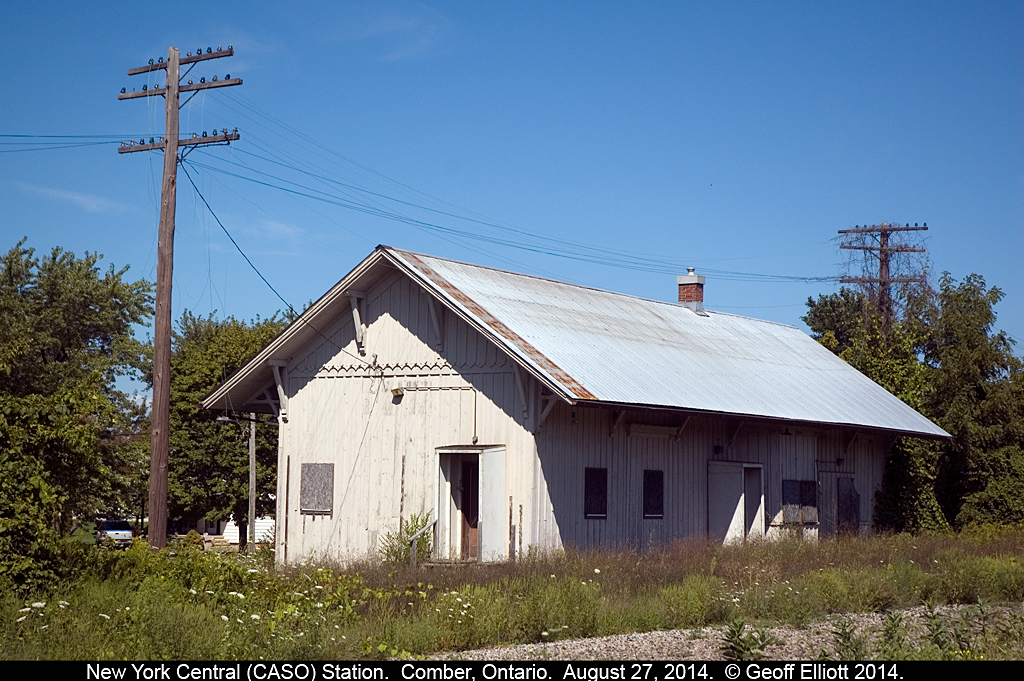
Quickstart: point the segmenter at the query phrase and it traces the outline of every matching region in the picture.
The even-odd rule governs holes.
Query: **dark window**
[[[818,523],[817,484],[814,480],[782,480],[783,523],[787,524],[798,524],[802,525]]]
[[[860,496],[855,488],[853,478],[842,477],[837,479],[837,532],[844,534],[856,534],[859,530],[859,519]]]
[[[585,468],[585,487],[584,512],[586,518],[607,518],[607,468]]]
[[[664,473],[660,470],[643,470],[643,518],[663,518],[664,514]]]
[[[331,515],[333,510],[333,482],[334,464],[301,464],[300,494],[300,512],[304,514],[323,515]]]

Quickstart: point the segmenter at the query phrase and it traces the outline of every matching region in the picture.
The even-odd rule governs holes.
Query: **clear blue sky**
[[[117,100],[118,91],[163,82],[162,74],[128,77],[126,70],[167,54],[169,44],[185,51],[232,43],[236,57],[200,63],[189,76],[242,77],[244,85],[199,93],[181,112],[182,133],[238,126],[241,141],[191,153],[189,171],[217,215],[266,278],[294,306],[319,297],[379,243],[664,300],[675,296],[675,276],[688,263],[707,276],[707,307],[801,326],[807,297],[837,290],[835,282],[758,281],[721,272],[807,277],[836,277],[846,258],[836,242],[836,230],[881,222],[928,223],[927,247],[933,273],[979,274],[1006,293],[996,325],[1024,342],[1024,3],[1018,2],[560,3],[403,2],[245,3],[109,3],[7,3],[3,12],[0,135],[81,135],[77,138],[0,138],[0,246],[7,251],[24,235],[40,253],[54,247],[103,253],[106,264],[130,265],[129,277],[155,278],[161,153],[116,154],[117,140],[163,134],[163,99]],[[173,314],[267,315],[284,306],[244,262],[181,172],[179,176]],[[602,249],[597,263],[548,255],[581,245]],[[653,265],[642,269],[607,266],[620,252],[645,254]],[[495,225],[562,240],[568,244],[527,239]],[[498,240],[482,242],[439,227]],[[520,238],[535,250],[510,248]],[[366,211],[404,216],[405,223]]]

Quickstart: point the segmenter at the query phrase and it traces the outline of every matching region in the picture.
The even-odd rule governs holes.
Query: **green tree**
[[[870,317],[870,308],[866,296],[860,292],[842,287],[838,294],[820,295],[816,301],[809,297],[807,301],[808,313],[802,318],[811,330],[814,338],[837,354],[851,347],[855,339],[862,334]]]
[[[887,336],[882,337],[877,317],[861,296],[843,289],[839,293],[808,300],[809,313],[803,318],[820,342],[909,405],[925,414],[953,436],[941,444],[903,438],[896,442],[889,454],[882,490],[876,497],[875,521],[878,526],[896,530],[940,529],[947,521],[959,527],[969,522],[1024,522],[1024,373],[1020,359],[1012,355],[1012,340],[1002,332],[993,332],[996,317],[994,307],[1004,296],[998,288],[987,288],[983,278],[973,273],[959,283],[944,272],[937,292],[922,286],[905,294],[902,307],[904,316],[894,322]]]
[[[0,558],[12,579],[23,582],[46,572],[50,538],[70,532],[78,522],[121,510],[135,462],[125,446],[137,424],[138,409],[129,396],[114,387],[115,378],[140,370],[144,362],[144,346],[133,337],[133,325],[146,324],[152,312],[152,285],[145,280],[125,281],[126,269],[99,271],[99,255],[87,252],[82,259],[57,247],[40,260],[24,239],[0,258],[0,490]]]
[[[970,522],[1021,522],[1024,517],[1024,364],[1012,353],[1013,341],[1002,331],[994,332],[996,317],[994,307],[1004,296],[997,287],[988,288],[981,275],[973,274],[958,283],[946,272],[940,280],[938,300],[928,320],[929,334],[925,349],[925,362],[930,367],[925,412],[954,437],[943,446],[938,469],[937,494],[946,516],[960,525]]]
[[[876,527],[892,531],[948,530],[949,526],[936,500],[934,486],[937,449],[936,444],[913,438],[897,438],[888,452],[882,487],[876,497],[874,520]],[[839,353],[840,357],[914,409],[922,411],[928,379],[928,368],[920,361],[916,348],[922,345],[914,326],[898,322],[892,323],[887,335],[882,335],[880,321],[875,317],[868,317],[870,324],[852,332],[849,346]]]
[[[240,525],[248,522],[248,422],[220,424],[215,420],[224,414],[203,410],[198,406],[206,395],[272,340],[287,324],[276,316],[247,324],[232,317],[222,320],[198,317],[186,311],[177,325],[172,350],[169,474],[169,517],[191,526],[203,518],[210,520],[232,519]],[[275,426],[257,426],[257,516],[273,511],[272,495],[276,489],[277,433]]]

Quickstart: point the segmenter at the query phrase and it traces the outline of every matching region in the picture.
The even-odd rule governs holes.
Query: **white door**
[[[509,521],[508,510],[508,500],[505,483],[505,448],[491,448],[481,452],[479,456],[479,522],[479,552],[480,560],[490,562],[506,560],[508,556],[507,526]]]
[[[437,557],[443,560],[482,561],[500,561],[508,558],[508,510],[505,483],[505,449],[501,447],[487,448],[447,448],[438,450],[437,498],[435,508]]]
[[[761,465],[738,462],[709,461],[708,476],[708,535],[727,543],[741,541],[748,537],[759,537],[764,535],[764,503]]]

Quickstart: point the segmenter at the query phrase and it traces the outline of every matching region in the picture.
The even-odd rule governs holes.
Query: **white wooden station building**
[[[704,277],[692,273],[678,277],[678,301],[649,300],[380,246],[203,402],[207,409],[279,415],[276,556],[283,563],[318,557],[346,560],[374,553],[380,540],[416,514],[431,517],[435,559],[506,561],[532,549],[644,547],[695,535],[731,540],[793,532],[819,537],[843,531],[870,533],[874,496],[880,487],[887,452],[896,436],[945,438],[945,432],[794,327],[703,309]]]

